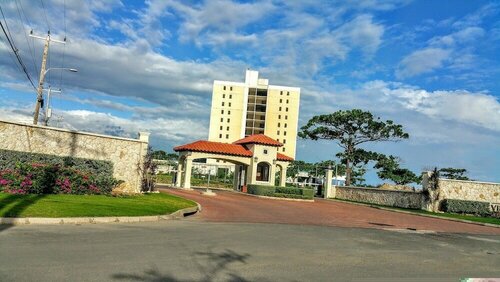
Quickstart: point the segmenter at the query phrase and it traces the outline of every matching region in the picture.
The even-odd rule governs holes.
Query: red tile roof
[[[175,147],[174,146],[174,151],[178,152],[183,151],[205,152],[207,153],[222,154],[240,156],[248,157],[252,157],[252,152],[241,145],[216,142],[200,140],[195,142]]]
[[[257,134],[255,135],[251,135],[242,139],[236,141],[232,144],[257,144],[273,146],[279,147],[283,146],[283,144],[263,134]]]
[[[277,153],[277,160],[282,161],[293,161],[294,159],[290,157],[280,153]]]

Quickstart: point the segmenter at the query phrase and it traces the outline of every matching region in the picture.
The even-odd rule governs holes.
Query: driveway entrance
[[[202,205],[202,212],[196,217],[202,220],[216,222],[278,223],[289,224],[371,228],[384,229],[393,229],[405,231],[429,231],[459,233],[486,234],[493,234],[500,235],[500,228],[465,223],[382,210],[375,208],[347,203],[321,199],[315,199],[314,203],[266,199],[229,191],[215,191],[218,196],[205,196],[196,190],[186,190],[167,188],[160,188],[160,191],[194,200]]]

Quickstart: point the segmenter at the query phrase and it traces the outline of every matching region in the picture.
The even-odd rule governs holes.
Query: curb
[[[413,215],[432,218],[440,219],[458,222],[471,224],[490,227],[500,228],[500,225],[497,225],[488,223],[484,223],[472,221],[461,219],[451,218],[434,215],[425,214],[410,212],[412,211],[406,211],[395,209],[393,209],[389,207],[385,207],[375,206],[371,204],[356,202],[345,201],[338,199],[331,198],[327,199],[324,200],[327,200],[334,201],[342,203],[352,204],[356,205],[365,206],[378,209],[395,212]]]
[[[197,206],[195,207],[188,207],[166,215],[144,216],[128,216],[106,217],[76,217],[54,218],[38,218],[34,217],[20,218],[8,218],[0,217],[0,224],[17,225],[26,225],[30,224],[37,225],[66,224],[90,224],[113,223],[123,223],[146,222],[152,222],[166,220],[171,220],[183,218],[187,215],[201,212],[201,205],[196,202]]]

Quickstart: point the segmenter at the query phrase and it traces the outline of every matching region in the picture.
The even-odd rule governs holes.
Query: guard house
[[[278,152],[278,150],[283,144],[263,134],[258,134],[249,136],[231,143],[227,143],[208,141],[202,140],[187,144],[175,147],[174,151],[179,152],[179,159],[175,186],[180,188],[191,189],[191,181],[192,162],[196,159],[215,159],[235,164],[234,190],[246,191],[246,185],[250,184],[267,185],[275,185],[275,175],[279,171],[280,186],[285,186],[287,166],[294,159]]]

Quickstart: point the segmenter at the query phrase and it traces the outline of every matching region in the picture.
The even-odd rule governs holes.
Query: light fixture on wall
[[[254,162],[257,162],[258,161],[258,157],[254,157]]]
[[[275,158],[273,161],[273,165],[276,165],[277,161]]]

